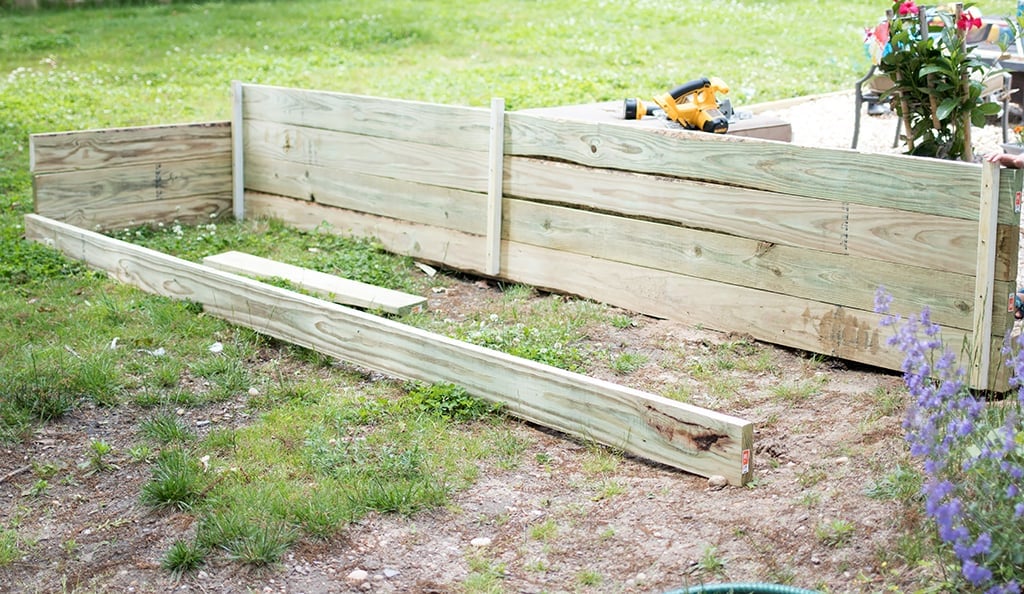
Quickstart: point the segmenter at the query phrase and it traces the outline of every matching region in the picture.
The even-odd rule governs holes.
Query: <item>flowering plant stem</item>
[[[904,353],[903,373],[912,401],[903,425],[912,455],[923,461],[925,512],[935,522],[940,539],[959,563],[963,583],[956,590],[973,589],[991,594],[1020,593],[1024,578],[1024,491],[1020,490],[1024,471],[1024,430],[1021,413],[1024,407],[1024,338],[1018,338],[1004,349],[1012,370],[1011,384],[1018,392],[1004,401],[986,401],[966,388],[964,368],[956,366],[956,358],[939,340],[939,326],[931,322],[927,308],[920,315],[907,320],[895,315],[886,315],[881,325],[895,328],[895,335],[888,341]],[[881,288],[876,297],[876,312],[887,314],[891,299]]]

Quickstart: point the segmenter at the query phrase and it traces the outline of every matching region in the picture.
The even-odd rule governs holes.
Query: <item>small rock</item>
[[[821,561],[818,557],[814,556],[812,556],[810,560],[812,564],[817,565],[818,565],[822,562]]]
[[[708,478],[707,484],[709,489],[714,490],[720,490],[728,485],[728,480],[724,476],[720,475],[713,475]]]
[[[357,582],[355,583],[363,582],[367,580],[369,576],[368,572],[364,570],[357,568],[351,572],[346,576],[346,580],[350,582]]]
[[[478,537],[471,540],[471,545],[477,547],[485,547],[489,546],[492,542],[491,538],[485,537]]]
[[[392,568],[384,568],[383,573],[384,577],[389,579],[398,576],[400,572],[396,569]]]
[[[256,387],[250,387],[248,390],[248,395],[252,397],[258,396],[260,392],[259,391]]]
[[[847,464],[849,461],[849,457],[845,456],[843,456],[835,458],[834,463],[839,464]]]

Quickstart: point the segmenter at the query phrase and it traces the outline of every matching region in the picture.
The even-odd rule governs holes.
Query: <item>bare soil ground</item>
[[[370,515],[330,541],[301,540],[276,567],[257,571],[235,563],[215,562],[176,581],[159,563],[173,541],[188,537],[194,529],[192,515],[150,509],[139,502],[140,487],[149,477],[149,467],[122,454],[139,439],[138,425],[150,412],[127,405],[112,409],[81,408],[41,429],[22,444],[0,448],[0,525],[15,526],[34,543],[25,557],[0,570],[0,592],[461,592],[466,578],[483,564],[501,569],[500,592],[666,592],[698,583],[765,581],[847,593],[910,590],[937,575],[899,540],[908,531],[929,530],[914,513],[896,502],[869,498],[864,492],[907,455],[900,435],[904,393],[898,375],[661,320],[635,316],[632,327],[593,329],[588,338],[609,351],[641,353],[650,358],[640,370],[624,376],[604,368],[594,375],[655,393],[686,390],[695,404],[755,421],[755,484],[714,490],[705,479],[636,459],[622,458],[601,473],[585,468],[596,454],[593,447],[528,424],[513,425],[529,445],[517,469],[485,468],[473,488],[455,494],[449,507],[412,516]],[[773,112],[794,122],[794,142],[848,147],[852,114],[852,97]],[[447,292],[431,295],[430,308],[440,312],[486,310],[501,299],[497,287],[466,279]],[[183,412],[188,422],[209,421],[212,428],[250,423],[244,393],[231,402]],[[76,466],[87,457],[90,437],[111,443],[117,468],[90,474]],[[33,463],[52,463],[65,469],[40,498],[29,493],[36,477],[22,469]],[[866,118],[861,148],[891,143],[895,120]],[[530,527],[552,519],[558,530],[542,540],[531,534]],[[741,365],[717,363],[739,348]],[[695,379],[695,364],[713,371]],[[829,123],[814,125],[809,114]]]

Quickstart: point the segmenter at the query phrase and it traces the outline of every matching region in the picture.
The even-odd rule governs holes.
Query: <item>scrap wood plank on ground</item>
[[[396,315],[404,315],[422,310],[427,302],[426,298],[357,281],[237,251],[230,251],[203,258],[203,264],[220,270],[264,279],[281,278],[290,282],[303,289],[336,303],[372,310],[379,310]]]
[[[703,476],[722,475],[733,485],[746,484],[752,477],[753,424],[737,418],[441,336],[329,302],[171,256],[36,215],[25,216],[25,235],[106,272],[119,280],[155,294],[201,303],[208,313],[259,332],[398,377],[433,383],[457,383],[471,394],[502,405],[511,415],[576,436],[618,448],[625,452]]]

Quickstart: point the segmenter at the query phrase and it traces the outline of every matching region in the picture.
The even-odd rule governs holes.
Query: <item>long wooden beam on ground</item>
[[[158,295],[201,303],[210,314],[274,337],[395,376],[433,383],[455,383],[478,397],[502,404],[511,415],[703,476],[724,475],[734,485],[743,485],[752,478],[752,424],[741,419],[566,371],[452,339],[264,283],[197,264],[36,215],[25,216],[25,235],[106,272],[119,280]]]

